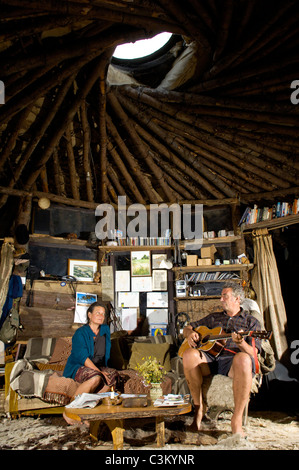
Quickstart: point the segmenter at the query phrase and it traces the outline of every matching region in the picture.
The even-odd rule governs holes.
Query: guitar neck
[[[215,335],[209,335],[209,339],[210,341],[220,339],[224,339],[231,338],[232,334],[230,333],[223,333],[225,334]],[[246,336],[250,336],[250,333],[237,333],[244,337]]]

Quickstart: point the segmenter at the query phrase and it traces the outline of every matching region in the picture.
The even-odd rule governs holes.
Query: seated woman
[[[76,331],[72,339],[72,350],[65,367],[63,374],[64,377],[71,378],[80,383],[76,391],[76,395],[84,393],[102,392],[109,391],[116,383],[118,376],[116,369],[108,368],[107,365],[110,355],[111,344],[110,337],[110,330],[108,325],[104,323],[106,318],[107,310],[105,303],[99,302],[95,302],[87,309],[87,317],[88,323],[85,324]]]

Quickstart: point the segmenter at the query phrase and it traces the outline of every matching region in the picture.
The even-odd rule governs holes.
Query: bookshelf
[[[288,215],[283,217],[275,218],[270,220],[266,220],[255,223],[249,224],[244,224],[241,228],[241,229],[243,233],[248,232],[252,230],[266,228],[270,230],[272,229],[272,230],[284,227],[291,225],[298,224],[299,222],[299,214],[295,214],[297,215]]]
[[[247,206],[241,217],[239,224],[243,232],[248,229],[265,228],[271,227],[276,228],[283,227],[289,225],[299,223],[299,199],[295,198],[292,202],[278,201],[269,206],[259,207],[255,203],[252,208]]]
[[[119,245],[113,246],[103,245],[99,245],[98,249],[105,252],[106,251],[110,252],[113,251],[117,252],[128,251],[135,251],[158,250],[173,249],[176,247],[172,244],[168,244],[166,245]],[[235,242],[242,239],[242,235],[234,235],[236,236],[219,237],[211,238],[202,240],[202,245],[207,245],[216,244],[214,245],[229,244]],[[179,244],[179,249],[191,250],[194,243],[193,241],[185,240],[181,240]]]
[[[235,271],[242,272],[251,270],[254,266],[255,265],[251,263],[249,264],[238,264],[222,265],[218,266],[214,265],[208,266],[195,266],[173,267],[172,269],[173,271],[178,273],[203,272],[228,272]]]

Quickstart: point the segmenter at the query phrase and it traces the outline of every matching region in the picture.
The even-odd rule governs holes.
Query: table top
[[[124,407],[122,403],[118,405],[106,405],[100,404],[93,408],[65,408],[64,413],[69,417],[76,416],[85,420],[91,421],[96,420],[123,419],[152,417],[159,416],[171,416],[189,413],[192,409],[191,403],[189,402],[182,405],[158,407],[151,404],[141,407]]]

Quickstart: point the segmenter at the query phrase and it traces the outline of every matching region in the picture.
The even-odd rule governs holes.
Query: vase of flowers
[[[155,357],[150,356],[148,357],[143,357],[141,363],[138,363],[136,369],[140,375],[144,378],[145,382],[151,386],[150,391],[149,391],[152,402],[162,395],[161,384],[164,374],[166,373],[164,369],[160,364]]]

